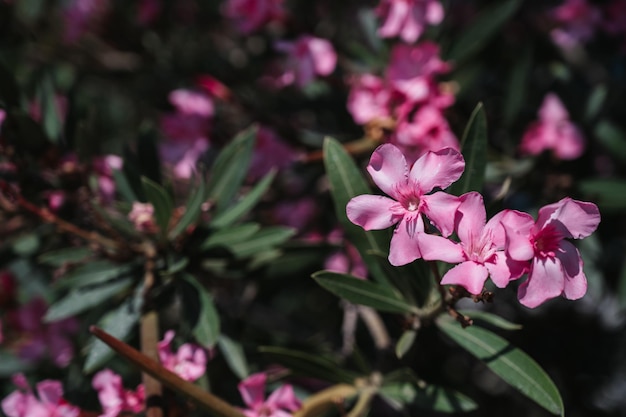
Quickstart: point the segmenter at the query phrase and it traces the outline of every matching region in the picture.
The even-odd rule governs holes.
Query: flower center
[[[396,184],[395,188],[398,201],[406,210],[412,212],[419,211],[421,198],[420,200],[421,193],[419,189],[415,184],[410,182],[403,184]]]
[[[466,257],[471,261],[483,264],[484,262],[488,262],[495,253],[496,249],[493,243],[493,239],[491,231],[482,234],[478,239],[471,235],[469,242],[463,242],[462,244]]]
[[[564,238],[554,225],[547,225],[536,234],[532,239],[533,246],[536,254],[542,257],[555,257],[555,252],[559,246],[560,241]]]

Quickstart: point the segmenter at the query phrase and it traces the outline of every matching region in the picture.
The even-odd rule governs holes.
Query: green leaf
[[[489,324],[504,330],[520,330],[523,326],[509,321],[498,316],[484,311],[474,310],[460,310],[459,313],[463,314],[468,316],[475,321],[481,321]]]
[[[55,288],[70,288],[79,286],[82,287],[100,284],[129,273],[134,268],[134,264],[115,264],[109,261],[103,260],[99,260],[79,266],[73,269],[54,284]]]
[[[268,360],[277,362],[288,368],[294,373],[304,376],[318,378],[326,381],[351,384],[359,375],[350,371],[342,369],[332,360],[318,353],[314,354],[280,347],[266,346],[260,346],[259,350]]]
[[[248,239],[244,241],[235,242],[229,245],[229,249],[235,257],[240,258],[248,257],[254,255],[259,252],[267,250],[275,246],[281,245],[294,235],[297,231],[291,228],[279,226],[275,226],[271,227],[267,227],[260,230]]]
[[[372,194],[370,189],[352,158],[343,148],[340,143],[331,138],[326,138],[323,147],[325,169],[330,183],[330,189],[334,202],[336,215],[348,239],[358,250],[368,268],[369,272],[376,281],[386,285],[389,281],[381,264],[389,263],[372,253],[388,253],[390,239],[387,231],[366,231],[349,221],[346,214],[347,203],[355,196],[365,194]]]
[[[51,75],[45,73],[40,83],[38,93],[39,103],[41,107],[42,123],[44,130],[47,135],[54,143],[58,143],[62,133],[63,127],[61,116],[61,112],[58,106],[54,84]]]
[[[167,191],[163,187],[146,177],[141,177],[143,187],[147,200],[153,205],[156,222],[160,229],[161,233],[166,234],[173,209],[173,202],[171,197]]]
[[[595,118],[601,109],[605,102],[608,92],[606,85],[600,84],[595,86],[588,98],[586,107],[585,116],[586,120],[591,120]]]
[[[137,196],[124,171],[113,169],[112,172],[113,178],[115,182],[115,189],[127,202],[131,203],[139,200]]]
[[[613,123],[607,120],[601,120],[596,126],[594,130],[594,136],[606,149],[612,156],[618,158],[621,162],[626,162],[626,133],[619,127]]]
[[[449,192],[458,196],[470,191],[481,191],[485,176],[486,167],[487,139],[487,124],[486,117],[482,103],[478,103],[471,115],[464,132],[461,145],[462,151],[465,161],[465,169],[461,178],[450,187]]]
[[[44,253],[37,258],[38,262],[47,265],[55,267],[60,267],[68,264],[81,262],[93,254],[93,250],[87,248],[72,247],[74,248],[67,248],[51,251]]]
[[[139,284],[136,288],[132,297],[128,297],[125,301],[114,310],[107,313],[97,324],[100,328],[119,340],[126,342],[137,323],[141,315],[141,311],[143,304],[143,285]],[[83,369],[86,374],[91,373],[99,368],[107,362],[115,353],[103,342],[92,336],[89,351]]]
[[[218,341],[218,346],[226,361],[230,368],[237,377],[241,379],[245,379],[250,374],[246,358],[243,349],[239,343],[222,334]]]
[[[415,383],[407,382],[392,382],[383,384],[380,390],[380,395],[392,406],[397,409],[411,405],[423,410],[434,411],[442,413],[454,413],[469,412],[479,408],[473,400],[461,393],[457,391],[439,386],[429,384],[424,387],[417,386]]]
[[[185,211],[184,213],[176,225],[171,230],[168,237],[172,240],[177,237],[193,223],[196,222],[201,211],[202,205],[206,200],[206,185],[203,179],[201,177],[198,187],[192,192],[191,192],[188,200],[185,206]]]
[[[196,320],[192,332],[198,342],[203,346],[209,349],[213,347],[218,342],[220,333],[220,322],[219,315],[216,309],[211,296],[207,290],[199,283],[195,277],[186,274],[182,276],[186,282],[193,286],[198,297],[200,306],[197,319]]]
[[[35,364],[31,363],[25,362],[17,356],[7,351],[0,351],[0,377],[4,378],[8,378],[22,372],[25,372],[33,368]]]
[[[396,313],[417,313],[416,307],[407,303],[392,287],[342,274],[326,271],[320,271],[313,274],[312,276],[319,285],[336,295],[349,301],[355,304],[365,305],[381,311]]]
[[[209,236],[200,246],[200,250],[206,250],[212,248],[221,246],[227,248],[234,244],[245,241],[257,233],[261,228],[260,224],[252,223],[248,223],[239,225],[216,231]]]
[[[210,223],[211,227],[220,229],[231,225],[244,216],[254,207],[265,194],[276,174],[276,170],[272,170],[259,181],[250,192],[237,203],[227,211],[225,211],[215,217]]]
[[[589,199],[593,201],[599,206],[601,211],[620,211],[626,209],[626,180],[616,179],[588,179],[580,182],[579,187],[581,191]]]
[[[483,362],[498,376],[551,413],[564,416],[564,406],[558,390],[554,383],[541,367],[530,357],[525,353],[512,345],[507,341],[487,330],[476,326],[470,326],[464,329],[449,316],[440,316],[436,321],[437,326],[446,334],[462,347]]]
[[[45,323],[59,320],[76,315],[96,306],[130,287],[133,281],[132,277],[128,277],[101,284],[83,287],[71,290],[65,297],[51,305],[44,318]]]
[[[413,344],[417,335],[417,331],[412,329],[408,330],[405,330],[396,344],[395,353],[398,358],[401,358],[409,351]]]
[[[12,248],[16,255],[23,257],[28,257],[34,255],[39,249],[41,242],[38,234],[34,233],[26,233],[16,237],[11,244]]]
[[[492,38],[498,35],[500,29],[515,13],[521,4],[521,0],[506,0],[497,2],[491,7],[482,11],[480,15],[472,21],[471,26],[464,32],[456,37],[457,41],[453,45],[450,51],[446,56],[446,60],[451,60],[458,63],[468,58],[472,55],[477,52]]]
[[[214,201],[216,208],[216,214],[220,214],[229,209],[231,203],[238,192],[245,178],[250,161],[257,133],[257,127],[251,127],[242,132],[229,144],[223,149],[217,158],[211,172],[211,176],[208,183],[208,196],[209,200]]]

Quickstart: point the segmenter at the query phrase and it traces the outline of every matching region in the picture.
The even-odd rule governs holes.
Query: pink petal
[[[39,398],[42,402],[57,405],[63,396],[63,387],[60,381],[50,380],[45,380],[40,382],[36,385],[37,393]]]
[[[311,52],[315,68],[315,72],[319,75],[325,76],[331,74],[335,68],[337,60],[337,55],[332,45],[328,40],[319,38],[311,38],[308,45]]]
[[[554,147],[554,153],[558,159],[570,160],[579,158],[584,152],[585,148],[585,140],[581,132],[576,125],[570,122],[563,122],[559,127],[559,140],[556,141]]]
[[[561,262],[556,258],[547,257],[542,259],[538,258],[534,258],[528,278],[518,289],[518,298],[521,304],[530,308],[535,308],[547,300],[558,296],[562,293],[564,288],[565,274]]]
[[[589,202],[583,202],[567,197],[554,204],[546,205],[540,209],[536,224],[536,228],[541,229],[549,223],[555,224],[564,236],[578,239],[588,236],[595,231],[600,221],[600,215],[598,207],[594,204]]]
[[[292,385],[287,384],[281,386],[272,393],[267,399],[266,404],[291,411],[295,411],[301,408],[301,403],[299,399],[295,396]]]
[[[421,257],[418,242],[416,235],[423,232],[423,222],[421,216],[417,218],[415,223],[416,229],[412,231],[408,231],[410,226],[405,218],[400,222],[394,231],[390,244],[389,256],[388,259],[391,265],[399,266],[408,264]]]
[[[460,178],[465,166],[463,156],[458,152],[450,148],[445,148],[435,152],[428,152],[417,160],[410,171],[409,178],[420,186],[420,188],[425,194],[437,187],[444,189]]]
[[[515,261],[507,257],[504,251],[498,251],[490,262],[486,262],[485,266],[489,271],[491,279],[497,287],[502,288],[506,287],[511,280],[519,278],[527,271],[528,261]]]
[[[457,235],[462,242],[469,243],[481,238],[486,222],[486,213],[483,198],[481,194],[477,192],[470,192],[461,196],[455,219]]]
[[[455,213],[460,203],[460,201],[458,197],[442,192],[437,192],[430,195],[426,195],[421,198],[423,203],[422,210],[423,212],[441,233],[442,235],[446,237],[452,234],[454,227]]]
[[[244,401],[247,406],[252,408],[264,402],[265,391],[265,387],[267,376],[265,373],[255,373],[245,379],[238,384],[238,388]]]
[[[474,262],[470,261],[461,263],[448,271],[442,279],[441,284],[444,285],[459,285],[465,288],[469,292],[476,295],[481,293],[484,287],[484,284],[489,274],[488,270],[484,266]]]
[[[569,119],[569,114],[561,101],[556,94],[552,93],[548,93],[545,97],[543,101],[540,109],[538,113],[540,119],[544,122],[557,123],[561,121]]]
[[[578,251],[574,245],[567,241],[562,241],[560,244],[560,249],[556,255],[563,265],[565,273],[565,277],[563,293],[566,298],[572,300],[580,299],[586,294],[587,288],[587,280],[583,268],[583,261]]]
[[[429,1],[427,6],[426,16],[426,20],[429,24],[433,25],[437,25],[443,21],[444,15],[444,11],[443,7],[439,1]]]
[[[400,204],[388,197],[371,195],[361,195],[351,199],[346,206],[346,215],[351,222],[362,227],[366,230],[378,230],[390,227],[399,221],[401,218],[393,214],[392,208]]]
[[[418,237],[419,248],[423,258],[430,261],[437,260],[449,263],[459,263],[466,260],[462,247],[458,244],[444,237],[430,234],[422,233]]]
[[[421,14],[422,14],[418,7],[414,6],[410,13],[407,17],[401,32],[401,37],[404,42],[409,43],[414,43],[422,34],[424,30],[425,23]]]
[[[506,210],[502,216],[501,223],[504,227],[506,238],[506,250],[509,256],[514,260],[522,261],[532,259],[534,255],[534,249],[530,241],[530,233],[534,223],[532,216],[528,214],[514,210]]]
[[[405,158],[401,151],[395,146],[391,144],[383,144],[374,151],[370,159],[367,170],[378,187],[386,194],[397,199],[396,188],[397,184],[406,184],[409,172],[407,163]]]
[[[483,233],[487,233],[491,235],[492,241],[497,249],[504,249],[506,240],[505,230],[501,223],[507,212],[508,211],[504,210],[495,215],[488,221],[483,229]]]
[[[379,28],[378,33],[382,38],[397,36],[400,32],[403,24],[407,17],[409,10],[409,6],[407,2],[390,1],[387,5],[386,9],[387,13],[385,19],[384,24]],[[377,9],[378,13],[381,14],[382,9]]]

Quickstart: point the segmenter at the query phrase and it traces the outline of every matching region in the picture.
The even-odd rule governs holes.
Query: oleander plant
[[[222,417],[594,416],[626,416],[626,223],[626,105],[626,0],[130,0],[0,0],[0,416],[19,417],[217,416]]]

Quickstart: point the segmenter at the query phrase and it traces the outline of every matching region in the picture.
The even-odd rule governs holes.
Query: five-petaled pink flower
[[[410,167],[401,151],[392,144],[385,144],[378,147],[373,153],[367,168],[377,186],[390,197],[371,195],[363,195],[352,198],[348,203],[346,210],[347,216],[351,222],[362,227],[366,230],[375,230],[388,228],[398,223],[391,240],[389,256],[389,262],[395,266],[407,264],[421,257],[419,240],[424,231],[422,213],[426,215],[446,238],[452,233],[454,224],[454,215],[459,203],[458,198],[441,191],[426,195],[437,187],[444,189],[461,177],[465,164],[462,154],[448,147],[435,152],[427,152]]]
[[[408,43],[414,43],[423,33],[427,24],[434,25],[440,24],[444,16],[444,10],[439,0],[382,0],[375,12],[384,20],[383,25],[379,28],[378,33],[381,37],[386,38],[398,36],[404,41]]]
[[[98,397],[104,413],[98,417],[117,417],[121,412],[140,413],[144,408],[144,399],[145,395],[143,385],[139,385],[135,392],[124,389],[121,377],[109,369],[104,369],[96,374],[91,382],[93,387],[98,393]]]
[[[443,276],[441,284],[448,284],[461,285],[469,292],[473,294],[480,294],[488,277],[500,288],[506,287],[511,279],[519,278],[526,270],[526,262],[509,260],[504,252],[505,244],[505,233],[501,223],[502,218],[506,212],[500,212],[487,222],[486,213],[482,196],[476,192],[470,192],[460,197],[461,202],[455,216],[455,231],[461,243],[455,243],[448,239],[433,235],[428,235],[423,237],[421,249],[423,258],[427,260],[439,260],[451,263],[459,263]]]
[[[239,383],[238,388],[245,403],[248,408],[242,412],[248,417],[289,417],[301,407],[301,403],[295,395],[292,386],[288,384],[281,386],[276,390],[265,400],[265,388],[267,377],[266,373],[257,373],[251,375],[247,378]]]
[[[63,387],[60,381],[52,380],[46,380],[39,382],[36,386],[37,396],[33,393],[26,380],[23,374],[17,374],[12,378],[21,390],[17,390],[2,400],[2,411],[9,417],[78,417],[81,412],[79,408],[68,403],[63,397]]]
[[[337,61],[337,55],[332,45],[328,40],[307,35],[303,35],[293,42],[283,41],[277,43],[275,47],[279,51],[287,54],[287,59],[284,72],[280,80],[280,84],[285,85],[294,84],[302,88],[309,84],[318,76],[325,76],[329,75],[334,71]]]
[[[569,114],[560,99],[553,93],[546,94],[546,96],[538,113],[539,117],[539,121],[530,125],[523,137],[520,146],[520,151],[524,154],[537,155],[546,150],[552,150],[556,157],[564,160],[575,159],[581,156],[585,148],[585,141],[579,128],[569,120]]]
[[[536,223],[529,214],[511,210],[506,213],[502,221],[506,233],[507,253],[512,259],[520,261],[530,261],[530,269],[527,280],[521,284],[518,290],[518,298],[523,305],[533,308],[552,298],[562,295],[571,300],[579,299],[586,293],[587,283],[583,268],[583,262],[576,247],[565,238],[581,239],[588,236],[595,231],[600,221],[600,214],[597,206],[592,203],[565,198],[556,203],[544,206],[539,211]]]
[[[174,331],[170,330],[165,333],[164,339],[158,342],[157,346],[159,358],[164,367],[180,376],[183,380],[194,381],[201,377],[206,372],[207,357],[206,353],[202,347],[191,343],[186,343],[180,346],[176,353],[172,352],[171,343],[175,335]]]

